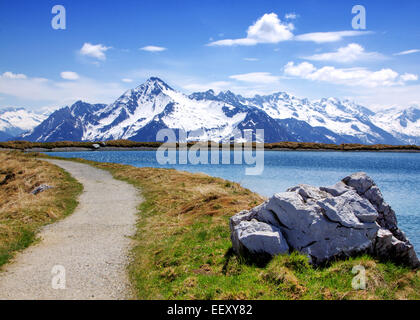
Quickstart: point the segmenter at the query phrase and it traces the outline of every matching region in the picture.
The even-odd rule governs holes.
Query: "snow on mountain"
[[[107,106],[104,104],[91,104],[80,101],[78,101],[70,107],[65,107],[55,111],[46,119],[31,131],[22,135],[21,139],[32,141],[46,142],[47,141],[62,141],[66,140],[73,141],[82,141],[88,126],[92,123],[96,123],[97,119],[94,113]]]
[[[204,100],[194,100],[183,94],[174,90],[161,80],[157,78],[151,78],[143,84],[136,88],[126,92],[112,104],[94,114],[100,119],[95,123],[88,126],[82,140],[94,140],[100,139],[104,140],[121,138],[128,139],[136,135],[138,131],[147,125],[154,122],[161,122],[162,127],[181,129],[189,132],[203,129],[207,129],[205,135],[210,139],[218,139],[231,133],[236,125],[245,118],[246,113],[238,113],[231,117],[227,116],[223,110],[226,104],[220,101]],[[206,139],[203,135],[199,139]]]
[[[7,140],[13,137],[17,136],[38,126],[41,122],[47,118],[47,115],[35,113],[27,110],[23,108],[5,108],[0,110],[0,140]]]
[[[376,114],[368,109],[347,100],[342,101],[332,98],[311,101],[295,97],[282,92],[264,96],[257,95],[252,98],[246,98],[228,91],[217,94],[212,90],[185,95],[173,89],[159,78],[152,77],[140,86],[127,91],[113,103],[108,105],[98,104],[94,105],[79,101],[72,105],[56,111],[29,133],[22,136],[22,139],[36,141],[79,140],[85,141],[119,139],[128,139],[136,141],[155,141],[157,132],[162,128],[182,129],[189,132],[189,141],[201,140],[228,141],[245,129],[264,129],[265,142],[288,141],[322,142],[327,143],[362,143],[373,144],[377,143],[396,144],[409,143],[420,136],[418,109],[408,110],[403,112]]]
[[[413,106],[409,108],[404,110],[390,109],[380,112],[376,113],[372,118],[372,122],[376,125],[380,127],[389,132],[398,138],[403,140],[411,144],[420,144],[420,106]]]
[[[294,119],[305,122],[314,128],[326,128],[340,137],[327,136],[332,140],[337,143],[350,137],[350,140],[357,140],[362,143],[376,143],[391,139],[378,128],[377,128],[370,122],[369,117],[373,115],[371,111],[361,106],[355,104],[347,100],[343,101],[333,98],[323,99],[311,102],[307,99],[300,99],[282,92],[266,96],[256,96],[250,99],[243,99],[248,104],[252,104],[258,106],[270,116],[275,119]]]

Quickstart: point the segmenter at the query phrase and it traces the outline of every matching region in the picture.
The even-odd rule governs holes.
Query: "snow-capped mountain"
[[[246,112],[236,111],[228,116],[225,107],[229,108],[223,102],[208,100],[194,100],[181,93],[174,90],[161,80],[157,78],[150,78],[147,82],[136,88],[126,92],[112,104],[95,113],[98,121],[89,125],[83,138],[87,140],[104,139],[140,139],[154,128],[178,128],[190,132],[205,129],[211,139],[218,139],[231,134],[233,130],[246,116]],[[156,136],[153,131],[151,139]]]
[[[228,91],[217,94],[212,90],[186,95],[173,89],[159,78],[152,77],[143,84],[126,92],[110,105],[98,104],[94,105],[79,101],[71,106],[57,110],[29,133],[22,135],[22,139],[33,141],[48,141],[69,140],[94,141],[116,139],[128,139],[136,141],[155,141],[157,132],[162,128],[182,129],[188,132],[190,141],[203,140],[228,141],[245,129],[264,129],[265,142],[290,141],[321,142],[327,143],[404,144],[414,140],[410,137],[420,137],[418,109],[408,110],[399,114],[395,114],[391,125],[388,113],[374,113],[368,109],[354,103],[333,98],[312,101],[295,97],[282,92],[264,96],[257,95],[251,98],[246,98]],[[401,125],[408,130],[400,130],[392,125]]]
[[[40,114],[29,111],[23,108],[5,108],[0,110],[0,141],[8,140],[19,135],[23,133],[31,130],[40,124],[44,120],[47,118],[47,114]]]
[[[372,121],[375,125],[386,128],[389,132],[399,139],[403,140],[410,144],[420,145],[420,110],[419,106],[413,106],[405,110],[390,109],[380,112],[376,114],[372,117]]]
[[[107,106],[104,104],[91,104],[80,101],[78,101],[70,107],[65,107],[54,112],[46,119],[31,131],[22,135],[21,138],[30,141],[40,141],[44,142],[49,141],[62,141],[66,140],[75,141],[82,141],[88,125],[92,123],[96,123],[96,118],[94,113],[99,110]]]
[[[22,136],[23,139],[33,141],[84,140],[95,140],[128,139],[138,141],[155,141],[157,132],[163,128],[182,129],[189,133],[189,140],[204,140],[225,141],[230,139],[240,129],[265,128],[265,138],[274,141],[278,139],[285,140],[290,140],[294,137],[275,120],[255,106],[234,105],[214,96],[210,99],[202,99],[193,95],[189,96],[176,91],[158,78],[150,78],[143,84],[126,92],[113,103],[109,105],[92,105],[79,101],[70,107],[66,107],[56,111],[47,119],[30,133]]]

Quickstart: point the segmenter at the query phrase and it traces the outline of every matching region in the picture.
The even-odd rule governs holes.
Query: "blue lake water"
[[[74,157],[103,162],[110,162],[133,165],[139,167],[156,167],[173,168],[193,172],[200,172],[237,182],[249,189],[267,197],[275,193],[284,191],[289,187],[302,183],[318,186],[332,185],[346,176],[357,171],[363,171],[372,177],[381,190],[385,199],[392,207],[397,214],[399,226],[407,234],[420,256],[420,153],[357,152],[269,151],[264,152],[264,169],[261,175],[245,175],[245,165],[220,165],[203,164],[195,165],[191,164],[183,165],[161,165],[156,161],[156,151],[84,151],[82,152],[57,152],[48,154],[64,157]],[[233,151],[231,156],[233,164]]]

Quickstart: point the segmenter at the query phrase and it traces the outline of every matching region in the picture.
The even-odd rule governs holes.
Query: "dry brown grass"
[[[41,226],[52,222],[70,213],[77,204],[76,197],[81,190],[82,186],[61,169],[44,161],[41,161],[30,155],[19,152],[0,152],[0,266],[9,260],[13,252],[27,246],[34,240],[37,229]],[[31,194],[32,190],[43,183],[54,187],[36,195]]]
[[[281,141],[283,142],[267,143],[263,144],[266,150],[318,150],[341,151],[420,151],[420,146],[414,145],[386,145],[384,144],[368,145],[352,143],[340,144],[315,143],[309,142],[299,142]],[[75,147],[86,148],[93,148],[93,144],[98,143],[104,146],[110,147],[127,148],[136,148],[140,147],[147,148],[158,148],[163,142],[138,142],[127,140],[110,140],[112,141],[100,142],[61,141],[53,142],[39,142],[17,141],[0,142],[0,148],[6,148],[22,150],[34,148],[43,148],[47,149]],[[207,143],[210,148],[211,146],[211,142],[200,142],[202,145]],[[190,147],[197,142],[189,142],[187,147]],[[237,144],[237,147],[241,148],[243,144]],[[232,143],[229,148],[235,148]],[[252,143],[253,147],[255,148],[256,144]],[[176,146],[177,144],[172,145]]]
[[[0,142],[0,148],[7,148],[21,150],[29,149],[34,148],[43,148],[47,149],[60,148],[67,148],[71,147],[80,148],[93,148],[93,144],[100,143],[102,146],[127,148],[138,147],[154,148],[161,145],[161,142],[136,142],[128,140],[115,140],[103,142],[98,142],[90,141],[92,142],[82,141],[67,141],[45,142],[32,142],[20,140],[18,141],[14,141]]]
[[[251,208],[265,199],[243,187],[238,184],[221,179],[212,177],[205,174],[193,174],[186,172],[169,169],[147,168],[140,168],[116,164],[102,163],[95,163],[97,167],[113,171],[116,178],[127,180],[135,184],[143,186],[143,192],[153,196],[153,204],[156,211],[165,212],[165,215],[176,218],[176,223],[185,225],[194,222],[194,219],[201,216],[230,216],[242,210]]]

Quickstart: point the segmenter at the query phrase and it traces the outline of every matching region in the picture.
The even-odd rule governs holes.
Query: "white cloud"
[[[374,33],[370,31],[359,31],[351,30],[328,32],[315,32],[293,36],[294,25],[291,23],[283,23],[275,13],[271,13],[269,14],[265,14],[252,25],[248,28],[246,38],[230,39],[226,39],[210,42],[208,46],[230,46],[239,45],[250,46],[262,43],[277,43],[288,40],[307,41],[318,43],[334,42],[342,40],[345,37],[361,36]],[[289,13],[285,15],[285,20],[292,20],[297,18],[296,13]]]
[[[350,30],[327,32],[316,32],[297,35],[293,35],[294,26],[292,22],[287,23],[281,21],[276,13],[266,13],[261,17],[252,25],[248,27],[246,38],[228,39],[224,39],[210,42],[207,46],[232,46],[236,45],[251,46],[261,43],[277,43],[288,40],[305,41],[309,41],[317,43],[335,42],[341,40],[345,37],[361,36],[374,33],[370,31],[362,31]],[[285,20],[291,20],[295,19],[299,16],[294,13],[287,13],[285,16]]]
[[[359,89],[353,93],[354,97],[357,97],[357,102],[368,107],[373,110],[376,111],[387,109],[393,107],[400,109],[406,108],[412,105],[420,105],[420,85],[408,85],[404,86],[382,87],[373,88]]]
[[[393,54],[397,56],[400,55],[406,55],[420,52],[420,49],[412,49],[410,50],[403,51],[401,52]]]
[[[19,99],[20,103],[28,106],[43,105],[49,105],[58,107],[71,104],[78,100],[83,100],[92,103],[109,103],[115,100],[125,89],[120,83],[108,82],[100,82],[87,78],[81,78],[77,81],[55,81],[43,78],[19,77],[11,77],[4,74],[0,76],[0,93],[9,96]]]
[[[251,73],[233,75],[229,76],[229,78],[244,82],[253,83],[264,83],[262,84],[274,83],[278,82],[279,78],[279,77],[275,76],[270,73],[266,72],[255,72]]]
[[[227,39],[215,41],[208,44],[210,46],[232,46],[236,45],[251,46],[256,45],[258,42],[254,39],[244,38],[240,38],[242,39]]]
[[[337,51],[317,54],[311,56],[305,57],[305,59],[317,61],[331,61],[335,62],[346,63],[356,61],[367,60],[384,59],[385,57],[379,53],[375,52],[366,52],[364,48],[360,45],[356,43],[352,43],[344,47],[340,47]]]
[[[298,16],[297,14],[292,12],[293,13],[289,13],[285,14],[284,18],[287,20],[293,20],[297,18]]]
[[[316,69],[312,64],[307,62],[303,62],[298,65],[294,65],[294,62],[290,62],[284,67],[284,71],[286,75],[305,78],[316,70]]]
[[[247,38],[232,39],[228,39],[220,40],[209,43],[210,46],[216,46],[249,45],[255,45],[259,43],[277,43],[283,41],[289,40],[294,37],[292,31],[294,27],[292,23],[286,24],[281,22],[276,13],[268,13],[270,14],[265,14],[260,18],[252,25],[247,29]]]
[[[402,81],[406,82],[407,81],[416,81],[418,80],[418,76],[413,74],[406,73],[402,75],[401,76]]]
[[[259,61],[259,59],[257,58],[245,58],[242,60],[249,61]]]
[[[79,79],[79,75],[75,72],[69,71],[64,71],[60,73],[61,78],[65,79],[66,80],[77,80]]]
[[[124,78],[120,80],[123,82],[127,83],[131,83],[134,81],[132,79],[128,78]]]
[[[167,50],[167,48],[158,46],[148,45],[150,46],[146,46],[139,49],[141,50],[151,52],[161,52]]]
[[[101,44],[94,45],[90,43],[84,43],[81,49],[80,50],[80,54],[83,55],[92,57],[101,60],[105,60],[106,58],[105,52],[110,49],[111,49],[111,47],[107,47]]]
[[[12,72],[6,71],[8,72],[5,72],[1,75],[0,76],[1,78],[10,79],[26,79],[27,77],[26,75],[22,74],[16,74]]]
[[[348,86],[376,87],[385,86],[385,87],[392,86],[403,85],[407,82],[417,80],[417,76],[412,74],[407,74],[400,75],[394,70],[387,68],[382,69],[378,71],[372,71],[365,68],[337,68],[330,66],[326,66],[318,69],[308,62],[304,62],[297,65],[290,61],[284,68],[285,75],[301,78],[314,81],[319,81],[345,85]]]
[[[360,36],[365,35],[373,33],[369,31],[359,31],[351,30],[349,31],[324,32],[320,32],[308,33],[295,36],[294,40],[301,41],[309,41],[317,43],[335,42],[341,40],[345,37]]]

